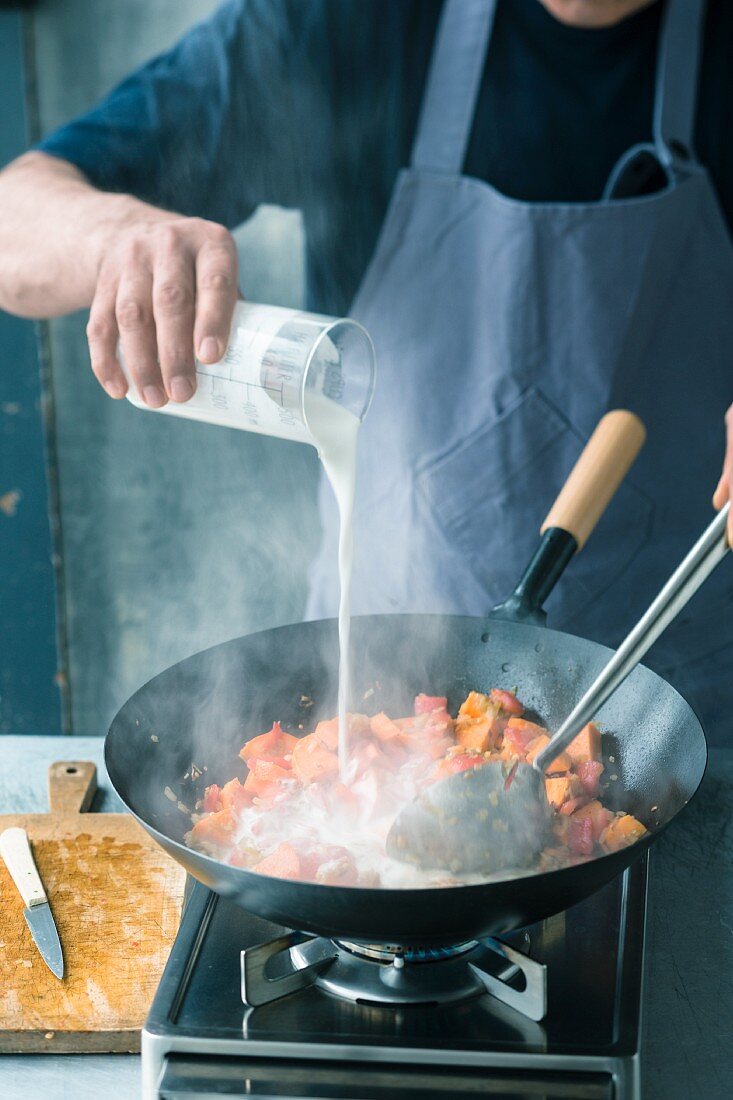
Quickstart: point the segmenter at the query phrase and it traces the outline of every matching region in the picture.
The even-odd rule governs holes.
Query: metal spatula
[[[654,601],[542,751],[537,756],[532,765],[520,763],[508,777],[500,763],[491,763],[436,782],[398,815],[387,837],[387,851],[393,857],[426,868],[446,868],[453,872],[478,872],[489,873],[526,867],[538,856],[547,842],[545,823],[551,818],[544,787],[544,770],[574,739],[620,685],[729,551],[726,532],[729,508],[727,503],[677,568]]]

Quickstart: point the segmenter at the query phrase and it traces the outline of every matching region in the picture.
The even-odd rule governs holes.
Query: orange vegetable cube
[[[295,775],[303,785],[307,785],[338,773],[338,759],[335,753],[325,746],[316,732],[298,740],[292,752],[292,768]]]
[[[600,837],[600,843],[606,852],[614,852],[631,845],[643,837],[647,831],[641,823],[630,814],[621,813],[605,828]]]
[[[598,761],[601,757],[601,735],[597,726],[591,722],[586,726],[568,746],[567,752],[575,765],[591,761]]]
[[[495,740],[494,719],[484,717],[482,718],[469,719],[463,718],[456,728],[456,740],[461,747],[467,750],[474,750],[482,753],[488,751],[493,745]]]
[[[491,700],[489,696],[475,691],[471,691],[459,709],[459,716],[463,716],[471,718],[479,718],[485,716],[491,704]]]
[[[548,801],[554,809],[559,811],[565,802],[577,797],[582,793],[582,787],[576,776],[565,776],[548,778],[544,781]]]
[[[384,712],[383,711],[371,718],[370,725],[372,732],[382,741],[389,741],[395,738],[401,737],[402,731],[398,725],[390,719]]]
[[[549,743],[550,739],[547,734],[543,734],[532,740],[527,746],[526,756],[527,763],[532,763],[541,750],[545,748]],[[550,765],[547,769],[547,774],[565,773],[572,769],[572,760],[566,752],[561,752]]]

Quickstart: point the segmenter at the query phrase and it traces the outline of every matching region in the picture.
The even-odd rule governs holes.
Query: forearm
[[[33,151],[18,159],[0,173],[0,308],[24,317],[43,318],[56,316],[89,306],[93,300],[100,266],[106,250],[119,232],[132,223],[154,225],[173,216],[129,196],[98,191],[72,164]]]

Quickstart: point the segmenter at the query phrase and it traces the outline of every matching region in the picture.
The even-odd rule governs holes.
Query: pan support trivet
[[[457,1004],[487,993],[534,1021],[542,1020],[547,1010],[547,968],[509,944],[493,938],[442,948],[404,949],[395,945],[365,945],[305,936],[296,931],[241,951],[241,993],[244,1004],[250,1007],[262,1006],[313,985],[335,996],[362,1004],[435,1005]],[[529,947],[529,936],[524,932],[524,948]]]

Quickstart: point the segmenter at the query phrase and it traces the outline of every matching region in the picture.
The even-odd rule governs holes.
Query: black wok
[[[277,879],[223,864],[186,846],[183,839],[191,820],[170,798],[171,793],[190,808],[206,783],[225,783],[235,772],[242,742],[270,727],[276,717],[292,733],[336,712],[337,625],[328,620],[279,628],[236,639],[192,656],[163,672],[137,691],[116,715],[106,739],[105,758],[111,782],[132,813],[168,853],[208,887],[254,913],[287,927],[352,941],[409,945],[447,945],[525,926],[583,900],[637,859],[693,796],[703,777],[707,755],[705,737],[696,715],[676,690],[647,668],[637,667],[597,716],[604,733],[605,805],[630,811],[648,825],[651,833],[632,847],[570,868],[477,885],[408,890],[337,887]],[[569,534],[575,525],[558,523],[548,529],[511,599],[488,618],[402,614],[353,618],[354,700],[374,689],[365,710],[407,714],[416,693],[446,694],[453,713],[470,689],[487,690],[492,686],[516,687],[520,699],[550,728],[558,726],[610,656],[610,650],[596,643],[544,627],[541,605],[582,539]],[[208,770],[196,781],[190,779],[192,763]],[[598,485],[590,494],[598,505]]]

